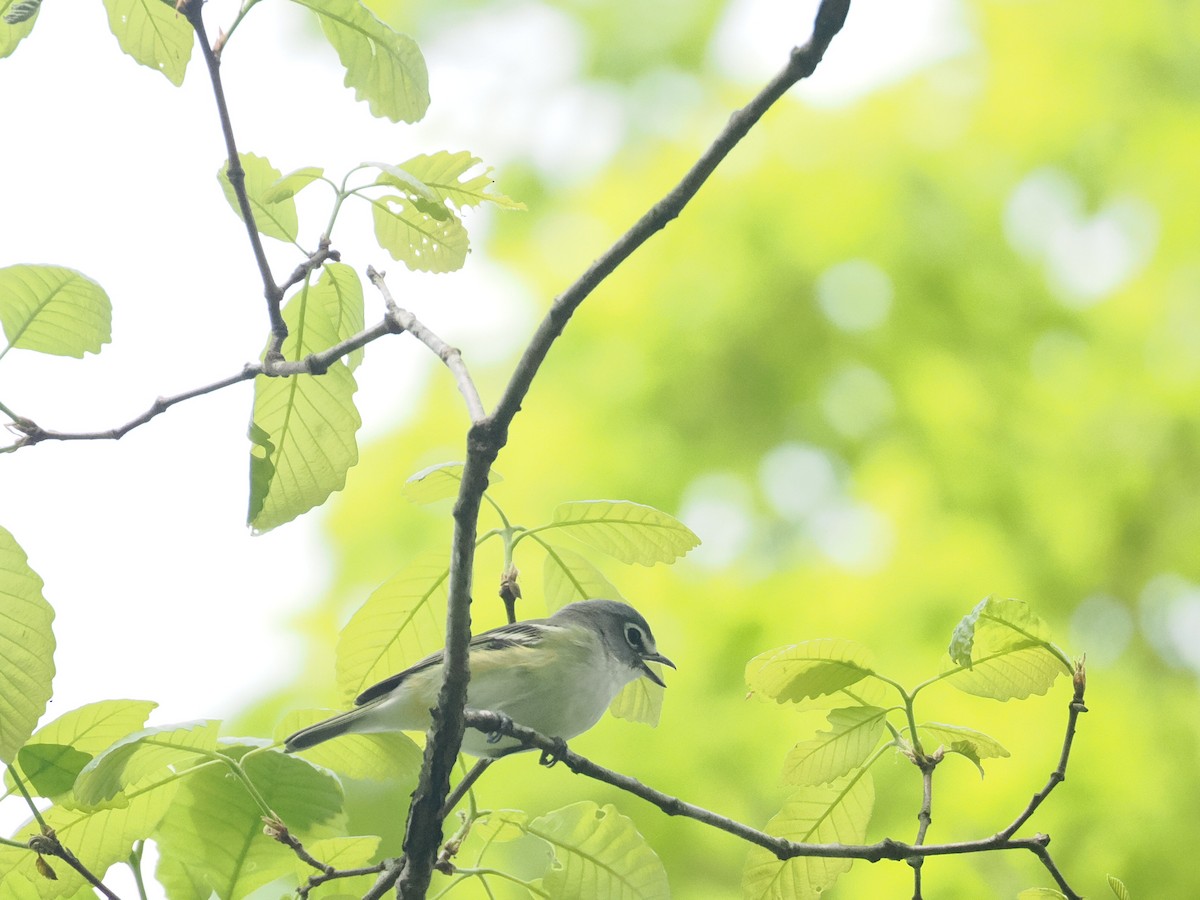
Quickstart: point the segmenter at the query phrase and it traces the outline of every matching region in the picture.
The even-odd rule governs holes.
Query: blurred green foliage
[[[1090,691],[1067,780],[1028,826],[1053,835],[1055,858],[1079,892],[1106,896],[1105,873],[1119,874],[1135,896],[1190,896],[1200,778],[1200,651],[1200,414],[1200,217],[1200,6],[1164,0],[1135,4],[977,1],[962,6],[974,46],[838,108],[788,100],[772,112],[683,215],[590,297],[551,353],[496,465],[506,479],[492,490],[516,521],[541,521],[560,500],[623,497],[677,512],[707,544],[674,568],[604,570],[653,623],[660,647],[677,662],[657,730],[608,718],[572,748],[670,793],[762,827],[789,795],[779,778],[784,754],[812,730],[789,709],[744,698],[743,665],[755,654],[785,643],[829,635],[869,644],[883,669],[908,680],[935,673],[956,621],[987,593],[1026,599],[1071,653],[1090,652]],[[729,82],[707,52],[722,3],[556,3],[579,43],[581,77],[621,97],[632,129],[594,177],[566,181],[533,157],[497,162],[499,188],[528,203],[530,213],[496,218],[486,254],[520,276],[541,309],[682,174],[720,122],[721,108],[742,103],[754,89]],[[283,709],[336,701],[331,636],[374,586],[421,552],[448,546],[449,507],[416,507],[400,498],[402,480],[427,464],[462,457],[464,416],[452,383],[439,372],[403,427],[366,448],[328,522],[339,569],[328,599],[301,622],[314,647],[305,680],[248,715],[265,734]],[[979,728],[1003,742],[1013,758],[989,761],[986,779],[958,758],[936,771],[931,842],[987,836],[1013,819],[1057,762],[1070,689],[1063,679],[1047,697],[1005,705],[933,689],[919,716]],[[503,760],[478,787],[481,803],[541,814],[579,799],[617,804],[664,858],[676,898],[736,897],[747,845],[556,769],[540,770],[532,756]],[[936,896],[1005,897],[1049,880],[1031,856],[998,855],[931,860],[925,882]],[[868,839],[914,836],[921,789],[915,770],[901,758],[877,771],[879,799]],[[375,8],[422,41],[514,4],[405,2]],[[351,784],[352,833],[376,832],[395,850],[410,785]],[[638,79],[667,66],[679,80],[681,102],[669,134],[645,119]],[[858,865],[842,881],[837,896],[900,896],[912,887],[906,865]],[[485,555],[477,565],[475,628],[501,623],[500,559]],[[534,561],[522,575],[526,616],[544,613]],[[488,403],[507,377],[508,364],[475,370]],[[872,29],[871,4],[853,9],[846,31]]]

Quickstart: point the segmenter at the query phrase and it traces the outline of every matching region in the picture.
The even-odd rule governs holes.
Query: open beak
[[[672,668],[676,668],[675,664],[668,658],[661,654],[657,653],[643,655],[639,660],[644,675],[658,685],[665,688],[666,684],[656,672],[647,665],[647,662],[655,662],[668,666]]]

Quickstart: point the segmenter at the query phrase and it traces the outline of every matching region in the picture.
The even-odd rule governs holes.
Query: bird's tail
[[[286,738],[284,745],[285,752],[290,753],[308,748],[344,734],[373,729],[363,726],[367,724],[359,721],[367,713],[373,709],[371,705],[359,707],[314,724],[298,731]]]

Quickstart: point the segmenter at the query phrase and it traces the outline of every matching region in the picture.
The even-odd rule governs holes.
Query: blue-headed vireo
[[[658,652],[649,624],[635,609],[623,602],[593,599],[568,604],[546,619],[533,619],[499,627],[474,636],[469,645],[470,678],[467,707],[496,712],[552,738],[570,739],[592,727],[624,686],[642,676],[665,688],[665,683],[646,663],[675,664]],[[363,691],[355,700],[356,708],[298,731],[285,740],[286,752],[301,750],[343,734],[427,730],[443,678],[443,652],[438,652]],[[474,756],[499,757],[519,745],[512,737],[498,741],[470,729],[463,739],[462,750]]]

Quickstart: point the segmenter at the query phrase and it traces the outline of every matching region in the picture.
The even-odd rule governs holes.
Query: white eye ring
[[[639,652],[644,652],[645,648],[645,636],[641,629],[635,624],[626,624],[624,631],[624,635],[627,642],[632,648]]]

